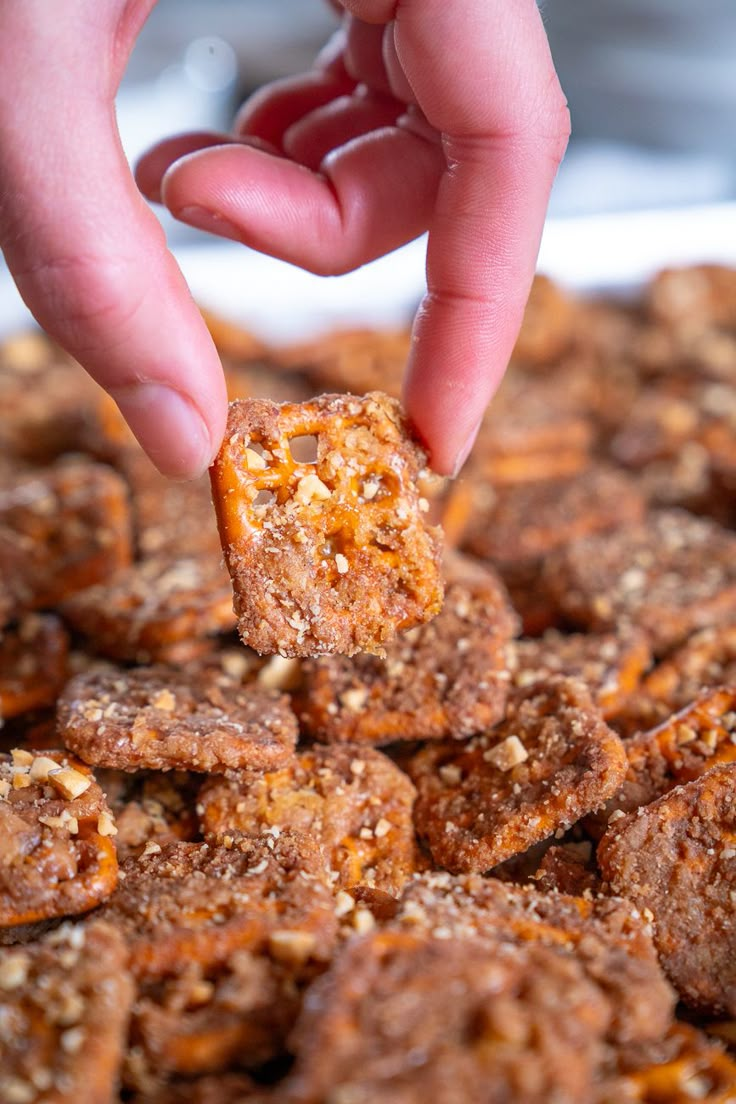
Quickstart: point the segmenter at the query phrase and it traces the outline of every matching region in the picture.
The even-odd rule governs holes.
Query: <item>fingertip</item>
[[[168,170],[179,160],[188,155],[201,150],[234,143],[236,139],[226,134],[210,132],[187,132],[161,141],[145,152],[139,159],[134,168],[134,176],[137,187],[149,202],[162,203],[162,181]]]
[[[142,382],[124,388],[112,389],[110,393],[140,444],[162,474],[178,480],[194,479],[202,475],[211,464],[219,448],[225,428],[226,411],[216,406],[208,411],[206,417],[190,397],[168,386],[152,382]]]

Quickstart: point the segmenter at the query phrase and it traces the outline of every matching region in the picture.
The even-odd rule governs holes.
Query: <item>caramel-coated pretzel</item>
[[[439,536],[421,517],[427,508],[417,485],[426,457],[408,435],[397,402],[376,393],[364,397],[326,396],[308,403],[278,405],[258,399],[231,404],[227,435],[212,471],[214,499],[226,560],[233,580],[240,635],[259,652],[306,655],[365,650],[381,653],[384,643],[398,631],[429,619],[440,609]],[[309,463],[295,458],[294,438],[317,438],[317,457]]]

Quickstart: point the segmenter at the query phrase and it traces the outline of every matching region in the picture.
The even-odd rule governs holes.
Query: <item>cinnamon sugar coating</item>
[[[243,950],[263,954],[280,941],[279,933],[308,940],[309,956],[317,960],[328,957],[336,929],[332,897],[320,879],[322,868],[317,848],[305,837],[286,833],[279,837],[264,835],[257,839],[242,838],[232,847],[181,842],[150,846],[137,858],[128,858],[120,869],[124,876],[101,916],[121,930],[130,946],[130,967],[137,979],[150,981],[178,974],[188,964],[198,963],[206,970],[226,963],[235,951]]]
[[[437,864],[453,871],[485,871],[572,824],[611,797],[626,773],[626,755],[620,739],[607,727],[584,685],[559,677],[517,692],[510,697],[505,719],[494,728],[464,744],[450,743],[431,745],[417,753],[408,768],[418,790],[414,819],[419,833],[426,841]]]
[[[116,1094],[119,1070],[126,1041],[127,1018],[133,997],[133,986],[126,969],[126,953],[123,941],[116,931],[100,921],[84,925],[64,925],[35,944],[0,950],[0,1099],[7,1104],[109,1104]]]
[[[67,746],[88,763],[130,770],[149,769],[181,769],[216,773],[237,768],[271,769],[287,761],[297,740],[297,723],[286,696],[253,684],[246,687],[235,681],[176,671],[162,666],[91,671],[78,675],[68,683],[57,705],[58,732]]]
[[[439,533],[424,522],[419,484],[427,458],[409,435],[398,403],[377,392],[363,397],[328,395],[307,403],[278,405],[264,400],[247,400],[231,404],[226,438],[211,471],[214,499],[226,561],[233,580],[238,627],[243,641],[262,653],[305,656],[366,650],[379,654],[396,633],[432,618],[439,610],[443,594],[439,574]],[[304,462],[295,459],[296,438],[316,438],[316,459]]]
[[[319,741],[364,743],[378,745],[400,740],[466,738],[488,728],[502,718],[509,686],[507,646],[516,624],[503,587],[492,572],[477,571],[473,577],[458,576],[447,581],[443,609],[434,620],[400,636],[387,647],[386,656],[325,657],[304,662],[303,683],[297,698],[298,713],[308,732]]]
[[[602,872],[613,892],[622,894],[653,916],[655,944],[663,967],[682,999],[693,1007],[713,1013],[736,1014],[736,936],[733,921],[734,895],[736,891],[736,764],[721,765],[610,825],[597,850]]]
[[[71,626],[86,637],[91,647],[100,654],[122,660],[138,662],[172,661],[172,649],[202,642],[212,635],[233,628],[232,597],[227,575],[218,559],[195,557],[172,558],[163,555],[138,562],[108,581],[89,588],[65,602],[62,613]]]
[[[347,889],[360,884],[396,893],[415,871],[418,858],[411,815],[415,791],[409,779],[381,752],[356,745],[316,746],[298,752],[291,763],[278,770],[263,773],[247,772],[233,779],[213,779],[204,785],[199,797],[204,835],[218,841],[240,834],[256,837],[265,831],[296,830],[316,841],[324,851],[325,868],[335,886]]]
[[[87,912],[109,897],[115,888],[118,867],[113,840],[114,825],[103,794],[87,767],[63,751],[16,752],[0,756],[0,929],[35,923],[41,920]]]
[[[676,645],[697,629],[728,622],[736,613],[736,536],[708,519],[698,518],[679,510],[652,512],[643,523],[625,527],[613,534],[587,536],[572,543],[551,556],[545,567],[547,587],[565,616],[577,624],[595,631],[628,624],[641,628],[647,635],[656,654]]]

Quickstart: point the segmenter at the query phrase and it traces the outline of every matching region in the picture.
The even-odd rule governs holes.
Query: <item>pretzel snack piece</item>
[[[397,632],[427,621],[439,611],[442,598],[439,534],[422,517],[426,509],[418,484],[426,462],[423,452],[410,437],[397,402],[375,391],[363,398],[328,394],[308,403],[279,405],[261,399],[231,403],[226,438],[211,471],[214,500],[226,562],[233,580],[238,627],[242,640],[260,653],[302,656],[368,651],[379,655]],[[299,438],[316,439],[316,460],[299,462]]]

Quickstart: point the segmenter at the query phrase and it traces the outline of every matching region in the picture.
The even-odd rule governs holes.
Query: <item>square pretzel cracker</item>
[[[496,488],[488,497],[488,507],[479,509],[466,535],[465,543],[469,551],[480,558],[489,560],[503,569],[508,565],[513,569],[521,563],[537,563],[549,552],[584,535],[601,532],[640,521],[644,512],[644,500],[631,479],[624,473],[603,465],[592,467],[581,475],[559,479],[547,479]],[[483,498],[485,489],[481,488],[479,495]]]
[[[670,791],[666,795],[611,824],[598,847],[598,862],[612,892],[626,895],[640,910],[648,910],[654,921],[654,938],[662,966],[683,1000],[692,1007],[709,1013],[736,1015],[736,931],[733,920],[736,891],[736,764],[718,765],[695,780]]]
[[[512,685],[520,687],[547,680],[550,676],[561,675],[578,679],[585,683],[605,718],[616,712],[622,704],[637,688],[643,674],[650,665],[651,655],[645,635],[637,632],[600,634],[563,634],[550,629],[540,638],[522,639],[514,642],[509,649],[512,659]]]
[[[644,498],[630,477],[610,467],[595,464],[581,474],[559,478],[548,478],[495,487],[483,482],[476,484],[476,510],[465,534],[463,548],[470,553],[492,563],[499,572],[508,590],[513,604],[522,617],[525,632],[535,635],[560,619],[555,603],[551,603],[542,582],[544,559],[553,551],[587,534],[603,532],[641,520],[645,506]]]
[[[126,950],[120,935],[106,924],[95,922],[85,925],[63,925],[37,943],[0,950],[0,1099],[6,1104],[103,1104],[117,1097],[118,1077],[126,1036],[128,1015],[133,997],[133,985],[126,969]]]
[[[54,606],[70,595],[89,587],[129,564],[131,559],[131,537],[127,490],[121,478],[109,468],[84,458],[63,459],[47,468],[0,482],[0,574],[13,602],[15,612]]]
[[[0,715],[4,720],[53,704],[67,677],[68,635],[58,618],[52,615],[27,614],[13,627],[0,631]]]
[[[229,769],[247,768],[262,769],[274,768],[288,761],[297,739],[297,720],[285,695],[253,685],[245,686],[236,681],[156,666],[129,670],[101,668],[78,675],[67,684],[57,706],[58,733],[65,744],[85,761],[100,766],[133,770],[144,768],[157,770],[178,769],[219,773]]]
[[[298,1056],[294,1071],[286,1083],[287,1099],[372,1104],[382,1099],[395,1104],[504,1104],[511,1101],[542,1104],[557,1100],[572,1104],[589,1104],[604,1050],[603,1040],[608,1020],[608,1002],[573,957],[539,944],[499,945],[490,932],[486,938],[442,939],[425,932],[386,930],[348,942],[327,973],[313,985],[293,1037]]]
[[[61,611],[68,624],[85,636],[89,649],[110,658],[141,663],[160,662],[181,662],[199,654],[200,644],[208,651],[207,638],[232,629],[234,621],[231,590],[227,574],[218,559],[186,556],[177,559],[163,554],[136,563],[109,580],[90,587],[66,601]]]
[[[278,770],[261,773],[245,772],[232,779],[213,779],[205,783],[199,796],[202,828],[207,839],[222,842],[242,834],[257,838],[265,831],[280,832],[287,829],[305,833],[322,847],[331,883],[348,890],[359,884],[396,893],[415,872],[418,856],[411,813],[416,791],[408,778],[387,756],[371,748],[347,744],[329,747],[316,745],[298,752],[290,764]]]
[[[442,599],[439,532],[425,523],[420,483],[427,462],[424,453],[411,438],[397,402],[377,392],[363,397],[327,395],[308,403],[277,405],[260,399],[231,403],[226,437],[211,471],[214,500],[226,562],[233,580],[238,627],[242,640],[261,653],[305,656],[365,650],[380,654],[397,632],[425,622],[439,611]],[[297,437],[316,437],[316,461],[300,462],[292,455]]]
[[[681,784],[692,781],[717,765],[736,761],[736,687],[722,687],[704,691],[696,700],[655,727],[635,734],[625,742],[628,765],[626,777],[617,793],[607,804],[600,818],[604,823],[609,821],[615,810],[629,811],[648,804]]]
[[[732,685],[736,685],[736,624],[726,624],[709,628],[693,635],[679,648],[662,660],[644,680],[643,689],[655,699],[669,706],[672,712],[681,709],[698,697],[705,688]]]
[[[617,1046],[659,1039],[671,1024],[676,998],[659,965],[653,945],[651,928],[632,904],[620,898],[575,896],[543,893],[534,888],[517,886],[479,875],[453,876],[440,871],[418,875],[405,889],[399,901],[394,925],[408,931],[423,930],[443,939],[490,938],[502,944],[523,945],[538,943],[575,958],[591,981],[601,988],[609,1002],[610,1015],[606,1031],[608,1041]]]
[[[616,790],[626,773],[626,753],[618,736],[606,725],[583,683],[558,677],[510,695],[505,719],[498,726],[464,744],[452,742],[428,746],[416,754],[408,766],[417,790],[415,821],[418,832],[426,841],[437,864],[455,872],[486,871],[572,824],[604,803]]]
[[[502,584],[494,572],[454,554],[445,567],[445,598],[442,611],[432,622],[415,628],[388,645],[385,658],[362,654],[354,657],[330,656],[303,662],[303,683],[295,705],[305,729],[319,741],[364,743],[377,745],[404,740],[466,738],[486,729],[502,718],[509,686],[507,644],[517,625]]]
[[[63,752],[34,752],[17,749],[9,755],[0,756],[0,928],[11,928],[57,917],[73,915],[89,911],[111,895],[117,882],[118,868],[113,838],[115,829],[105,797],[87,767]]]
[[[717,1042],[689,1024],[677,1021],[662,1039],[654,1044],[619,1049],[615,1055],[615,1071],[599,1088],[595,1104],[692,1104],[693,1100],[705,1104],[731,1104],[736,1098],[736,1063]]]
[[[198,964],[205,970],[226,964],[235,951],[245,950],[255,954],[286,954],[296,943],[303,952],[300,961],[328,959],[337,931],[333,897],[321,879],[323,867],[318,849],[306,836],[285,832],[279,837],[268,835],[231,841],[231,847],[195,842],[151,843],[138,858],[128,858],[120,869],[124,876],[101,915],[124,933],[130,949],[130,968],[139,982],[151,982],[179,974],[187,965]]]
[[[644,630],[656,655],[662,653],[681,642],[695,630],[732,621],[736,615],[736,535],[713,522],[678,510],[652,512],[642,523],[619,529],[616,533],[589,535],[573,542],[550,556],[545,568],[545,586],[563,614],[573,623],[593,630],[607,630],[627,623]]]

